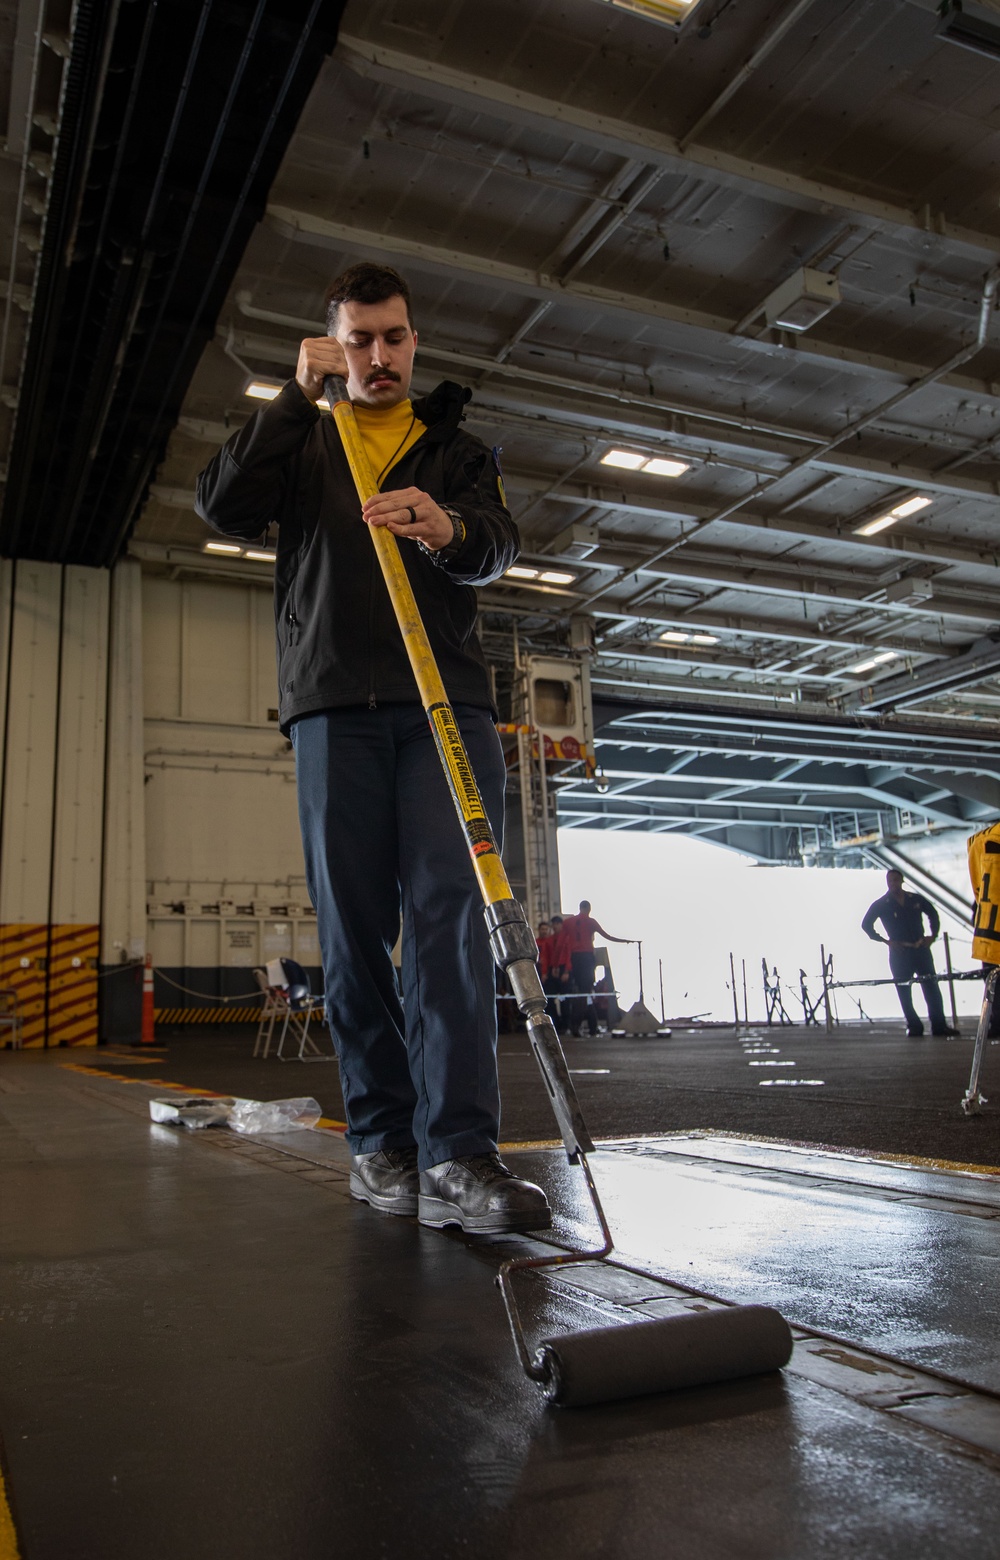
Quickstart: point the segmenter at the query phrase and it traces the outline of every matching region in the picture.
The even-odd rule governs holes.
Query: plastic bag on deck
[[[314,1126],[323,1113],[318,1101],[310,1097],[298,1097],[289,1099],[264,1102],[244,1099],[235,1099],[229,1112],[228,1124],[235,1130],[247,1135],[281,1133]]]

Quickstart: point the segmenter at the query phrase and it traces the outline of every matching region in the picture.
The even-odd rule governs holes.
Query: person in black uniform
[[[869,907],[861,923],[862,928],[870,939],[888,944],[890,969],[910,1037],[922,1036],[925,1030],[912,1002],[911,983],[914,978],[919,980],[927,1007],[932,1033],[938,1036],[954,1035],[959,1032],[948,1026],[930,948],[939,933],[940,921],[936,906],[922,894],[903,890],[903,873],[891,868],[886,874],[887,893]],[[879,921],[887,936],[880,936],[874,928]],[[925,934],[923,922],[925,916],[931,931]]]
[[[497,456],[460,426],[469,392],[449,381],[412,403],[409,394],[416,342],[406,281],[391,268],[363,261],[341,274],[327,292],[328,335],[302,341],[296,375],[231,438],[199,478],[196,509],[211,527],[250,542],[278,524],[275,588],[280,724],[294,746],[305,865],[322,948],[327,1019],[337,1047],[351,1153],[350,1194],[381,1211],[481,1233],[542,1228],[551,1221],[543,1191],[512,1174],[498,1157],[499,1107],[494,969],[476,880],[368,530],[383,525],[396,537],[495,834],[502,828],[505,771],[489,674],[477,632],[476,587],[502,575],[518,555],[518,533],[505,503]],[[328,374],[344,377],[380,492],[361,506],[336,427],[317,407]],[[402,1003],[390,960],[402,917]]]

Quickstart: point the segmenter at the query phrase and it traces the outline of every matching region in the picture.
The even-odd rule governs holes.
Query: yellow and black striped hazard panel
[[[93,924],[0,923],[0,989],[14,991],[21,1023],[21,1043],[26,1047],[96,1045],[98,1037],[98,1001],[97,997],[99,928]],[[9,1041],[10,1032],[6,1030],[0,1044]]]
[[[246,1023],[257,1022],[260,1016],[260,1006],[248,1007],[233,1005],[214,1006],[157,1008],[154,1012],[155,1023],[163,1025]]]

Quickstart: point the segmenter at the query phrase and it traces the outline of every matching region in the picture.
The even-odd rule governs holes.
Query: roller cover
[[[689,1312],[662,1319],[580,1332],[542,1341],[535,1359],[549,1371],[545,1394],[560,1406],[577,1406],[698,1386],[780,1369],[789,1361],[793,1345],[789,1325],[777,1310],[760,1305]]]

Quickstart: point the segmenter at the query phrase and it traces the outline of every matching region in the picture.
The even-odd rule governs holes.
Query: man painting
[[[476,586],[498,578],[518,556],[518,533],[505,505],[496,458],[460,425],[468,392],[448,381],[415,402],[409,394],[417,343],[408,284],[389,267],[362,262],[341,274],[326,292],[328,335],[302,341],[295,376],[232,437],[199,478],[197,510],[213,527],[231,537],[254,540],[278,523],[275,593],[281,727],[294,743],[300,818],[309,888],[317,913],[329,1023],[338,1051],[352,1160],[350,1192],[376,1209],[482,1233],[542,1227],[550,1220],[540,1189],[513,1176],[496,1154],[499,1124],[494,973],[478,888],[368,531],[382,525],[396,537],[494,832],[501,832],[505,774],[488,671],[476,630]],[[316,408],[328,375],[344,377],[380,492],[361,506],[335,424]],[[402,1004],[390,960],[402,913]]]

